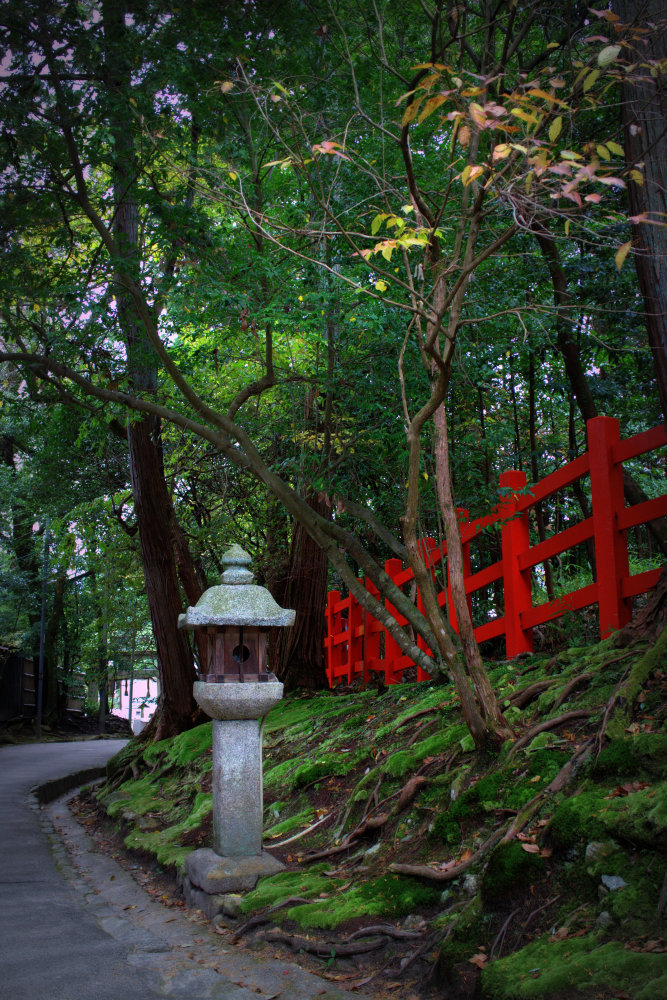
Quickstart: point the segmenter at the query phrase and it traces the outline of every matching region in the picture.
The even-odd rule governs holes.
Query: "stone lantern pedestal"
[[[179,627],[206,629],[209,647],[208,669],[194,686],[194,699],[213,720],[213,847],[196,850],[186,858],[184,892],[188,902],[201,908],[210,917],[235,906],[229,895],[252,889],[260,877],[275,873],[283,868],[283,864],[262,849],[263,805],[262,776],[262,723],[269,711],[282,698],[283,686],[266,668],[266,635],[268,628],[293,624],[295,613],[279,607],[265,588],[252,585],[253,574],[246,568],[250,557],[236,545],[222,557],[227,569],[223,572],[220,585],[205,592],[195,606],[179,617]]]

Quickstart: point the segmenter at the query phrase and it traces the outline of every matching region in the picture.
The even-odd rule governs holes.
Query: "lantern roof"
[[[178,616],[178,627],[188,629],[205,626],[221,626],[228,625],[268,627],[282,627],[294,625],[296,612],[279,606],[266,588],[253,583],[254,575],[250,569],[251,557],[239,545],[233,544],[222,557],[224,570],[221,576],[221,583],[206,590],[195,605],[188,608],[186,613]]]

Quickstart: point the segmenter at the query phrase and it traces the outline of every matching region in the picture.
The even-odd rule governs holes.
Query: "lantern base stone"
[[[261,877],[275,874],[283,870],[285,866],[265,850],[259,855],[240,857],[222,857],[209,848],[201,848],[188,855],[185,862],[184,893],[187,902],[202,909],[210,919],[225,909],[225,898],[227,894],[251,891]]]

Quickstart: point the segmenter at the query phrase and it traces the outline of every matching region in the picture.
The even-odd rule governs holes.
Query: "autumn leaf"
[[[619,273],[631,247],[633,241],[628,241],[619,248],[615,256],[615,263]]]
[[[524,851],[528,853],[535,854],[540,854],[540,849],[538,845],[534,843],[522,843],[521,846]]]
[[[488,956],[481,952],[474,955],[470,958],[468,960],[469,963],[474,965],[480,969],[484,968],[488,962]]]

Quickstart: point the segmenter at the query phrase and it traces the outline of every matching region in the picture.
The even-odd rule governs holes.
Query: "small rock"
[[[585,858],[586,862],[591,863],[610,856],[615,850],[615,845],[608,841],[602,842],[593,841],[588,843],[585,849]]]
[[[420,931],[424,930],[426,926],[426,921],[419,915],[411,914],[407,916],[403,922],[403,929],[407,930]]]
[[[468,874],[463,878],[462,885],[463,890],[470,896],[476,895],[479,889],[479,876]]]
[[[231,893],[222,895],[222,912],[228,917],[236,919],[242,915],[241,903],[244,897],[240,894]]]
[[[615,891],[623,888],[628,884],[622,877],[614,875],[601,875],[601,881],[604,887],[609,891]]]
[[[381,842],[377,842],[377,843],[368,848],[364,853],[366,856],[374,854],[380,850],[381,846]]]
[[[447,904],[450,901],[452,894],[450,889],[444,889],[440,896],[440,903],[443,905]]]
[[[596,925],[603,929],[607,928],[612,924],[613,920],[611,915],[607,910],[601,911],[596,920]]]

